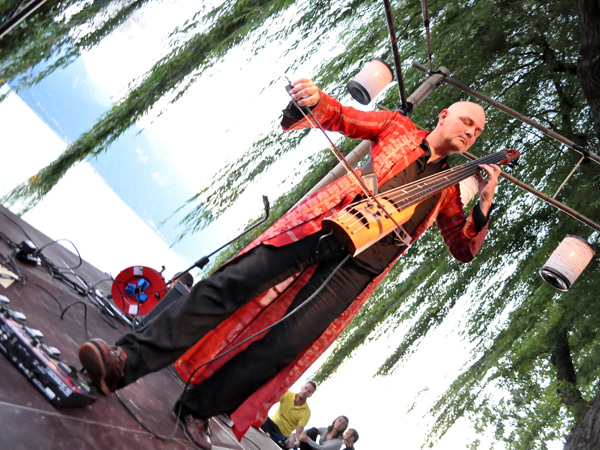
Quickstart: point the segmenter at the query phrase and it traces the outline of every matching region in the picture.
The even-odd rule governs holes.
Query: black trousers
[[[317,440],[319,436],[319,432],[317,428],[316,427],[312,427],[312,428],[303,431],[314,441],[317,442]],[[304,442],[300,442],[299,449],[300,450],[315,450],[308,443]]]
[[[267,433],[268,433],[271,438],[278,446],[282,448],[286,448],[285,443],[289,436],[285,436],[281,431],[277,425],[271,418],[267,417],[264,423],[261,425],[261,429]]]
[[[235,261],[196,284],[189,293],[157,315],[152,322],[137,332],[125,335],[116,342],[128,355],[124,370],[123,386],[141,377],[171,364],[208,332],[257,295],[300,271],[317,264],[317,268],[310,280],[299,292],[287,311],[294,309],[319,288],[347,254],[333,237],[317,233],[287,246],[279,247],[260,245]],[[231,359],[212,376],[187,390],[179,401],[183,404],[183,410],[200,418],[206,418],[223,413],[231,413],[251,394],[297,357],[302,350],[323,332],[352,302],[371,280],[381,272],[398,252],[398,247],[391,244],[391,240],[383,240],[363,253],[361,258],[350,258],[314,299],[290,317],[271,329],[265,336]]]

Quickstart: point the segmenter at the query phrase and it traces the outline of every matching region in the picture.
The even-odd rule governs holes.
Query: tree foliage
[[[460,307],[464,337],[475,349],[471,362],[433,407],[437,420],[426,442],[433,444],[461,417],[468,416],[482,429],[490,429],[510,448],[543,449],[549,440],[563,438],[585,408],[585,403],[596,395],[600,372],[600,312],[594,292],[600,291],[600,269],[595,259],[569,292],[558,292],[542,281],[537,272],[566,234],[578,234],[597,248],[600,236],[581,223],[504,181],[500,185],[487,242],[474,262],[463,266],[448,256],[440,237],[433,229],[407,252],[336,344],[334,352],[319,371],[319,379],[327,378],[362,344],[389,334],[405,323],[411,324],[401,343],[375,372],[382,376],[401,369],[406,358],[418,349],[422,338],[442,324],[452,311]],[[598,13],[591,2],[554,1],[526,0],[518,3],[506,0],[454,1],[430,3],[434,66],[446,65],[455,79],[490,96],[598,154],[598,90],[593,70],[600,60],[600,48],[585,32],[589,17]],[[279,1],[233,0],[197,17],[179,31],[182,43],[158,62],[138,84],[55,162],[41,171],[34,181],[17,188],[10,199],[27,198],[34,205],[74,163],[109,148],[109,144],[165,96],[177,100],[200,73],[238,44],[249,43],[258,50],[265,39],[286,41],[291,50],[307,43],[308,52],[293,63],[296,67],[329,39],[336,55],[323,63],[313,77],[323,89],[343,100],[349,99],[342,86],[365,61],[376,55],[392,62],[382,3],[366,1]],[[517,148],[523,155],[514,176],[552,196],[580,156],[492,107],[485,107],[489,122],[474,151],[481,156],[498,149]],[[184,220],[188,231],[199,230],[232,205],[242,190],[286,152],[295,148],[307,133],[282,133],[275,127],[249,149],[241,159],[224,168],[190,203],[198,206]],[[427,60],[420,2],[404,0],[392,4],[408,92],[423,82],[425,75],[410,68],[410,60]],[[559,199],[597,222],[600,206],[598,165],[583,163],[560,193]],[[293,190],[275,201],[273,217],[280,216],[335,164],[327,154],[316,154],[303,168],[306,174]],[[436,113],[455,100],[466,99],[465,94],[443,85],[411,118],[428,129],[436,125]],[[388,89],[380,102],[394,109],[399,103],[397,89]],[[215,262],[225,260],[254,236],[249,236]],[[344,139],[345,152],[354,144]],[[464,162],[457,155],[455,165]]]
[[[112,2],[101,1],[97,2],[87,2],[79,0],[56,2],[45,2],[34,14],[14,28],[0,43],[0,83],[9,82],[16,91],[33,85],[57,69],[64,67],[71,63],[85,51],[96,45],[126,21],[137,10],[147,3],[147,0]],[[5,23],[23,2],[19,0],[11,0],[0,3],[0,23]]]

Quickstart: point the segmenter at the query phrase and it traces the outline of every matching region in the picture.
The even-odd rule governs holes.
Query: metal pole
[[[48,0],[32,0],[24,4],[22,2],[14,13],[5,23],[0,25],[0,39],[4,37],[10,31],[24,20]]]
[[[430,71],[433,71],[432,60],[432,48],[430,32],[429,26],[430,22],[429,19],[429,15],[428,0],[422,0],[422,12],[426,35],[426,39],[428,52],[429,66]]]
[[[600,231],[600,225],[589,218],[581,214],[577,211],[549,196],[524,183],[516,178],[502,171],[501,176],[517,185],[521,188],[531,193],[554,206],[558,209],[566,213],[588,226],[597,231]],[[476,156],[468,152],[464,152],[463,155],[473,160],[478,159]]]
[[[574,167],[569,174],[561,184],[555,193],[555,194],[551,197],[556,198],[559,193],[578,168],[585,159],[585,157],[582,157]]]
[[[485,95],[478,92],[455,80],[448,76],[444,77],[445,82],[477,98],[486,102],[523,122],[528,124],[541,131],[545,134],[568,146],[569,147],[599,164],[600,164],[600,157],[587,149],[577,144],[563,136],[543,126],[537,122],[498,102]],[[413,67],[426,73],[428,73],[426,66],[413,61]]]
[[[399,91],[403,110],[404,110],[403,114],[408,115],[413,111],[407,102],[405,88],[404,86],[402,72],[396,38],[396,34],[389,0],[384,0],[385,12],[391,41],[395,67],[397,75]]]

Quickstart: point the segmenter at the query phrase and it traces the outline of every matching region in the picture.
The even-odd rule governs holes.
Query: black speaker
[[[189,293],[188,289],[182,282],[176,281],[165,295],[149,313],[144,316],[144,322],[148,323],[152,322],[157,315],[174,303]]]

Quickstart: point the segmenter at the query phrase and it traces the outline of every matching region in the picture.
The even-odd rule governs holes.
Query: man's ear
[[[438,122],[439,125],[443,125],[444,122],[449,113],[448,109],[445,109],[441,111],[439,115]]]

